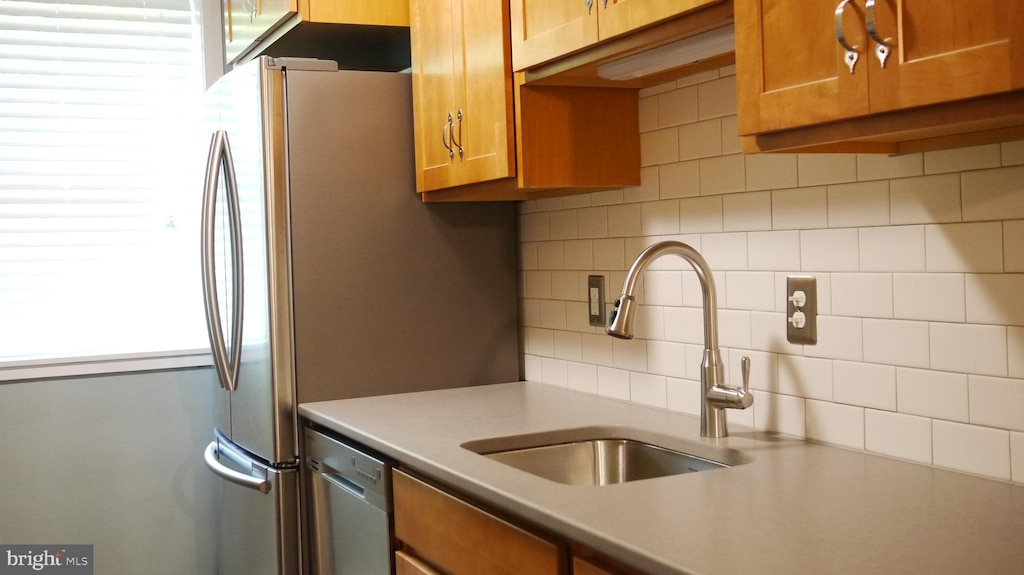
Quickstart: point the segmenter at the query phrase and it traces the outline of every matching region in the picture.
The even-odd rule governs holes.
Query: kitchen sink
[[[684,441],[686,451],[667,448],[644,439],[627,437],[637,433],[622,433],[621,429],[565,430],[560,442],[558,433],[531,437],[521,436],[471,442],[462,446],[506,465],[552,481],[570,485],[601,486],[730,467],[734,464],[745,463],[746,459],[729,450]],[[669,443],[681,443],[677,438],[667,438]],[[588,432],[600,435],[584,437]],[[703,453],[699,455],[689,452],[695,450]],[[501,446],[502,440],[509,446]]]

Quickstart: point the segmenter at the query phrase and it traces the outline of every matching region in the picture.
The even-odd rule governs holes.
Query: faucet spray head
[[[634,333],[633,326],[635,314],[635,299],[629,295],[623,294],[615,302],[615,309],[610,313],[609,323],[606,328],[606,333],[611,336],[623,339],[634,339]]]

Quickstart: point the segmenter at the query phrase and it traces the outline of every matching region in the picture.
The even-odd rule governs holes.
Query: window
[[[26,366],[64,365],[44,375],[93,372],[102,368],[66,366],[105,360],[128,360],[135,370],[141,357],[197,356],[174,363],[204,362],[207,351],[199,273],[198,218],[206,144],[198,133],[202,87],[199,45],[189,0],[0,0],[0,379],[24,378]]]

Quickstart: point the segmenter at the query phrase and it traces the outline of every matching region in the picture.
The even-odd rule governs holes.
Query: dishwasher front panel
[[[389,494],[391,465],[333,438],[311,429],[306,429],[305,464],[309,480],[310,504],[308,510],[310,572],[316,575],[388,575],[392,573],[393,547],[390,534],[390,501]]]

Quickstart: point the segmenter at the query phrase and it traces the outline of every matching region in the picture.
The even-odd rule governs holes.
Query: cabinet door
[[[396,575],[440,575],[439,573],[414,557],[407,554],[401,551],[395,551],[395,571]]]
[[[601,40],[613,37],[684,13],[699,8],[722,2],[723,0],[599,0],[601,5],[599,16],[599,36]]]
[[[867,62],[869,73],[871,112],[877,112],[959,100],[1024,88],[1024,1],[1009,0],[875,0],[873,14],[878,36],[890,45],[890,53],[883,68],[874,55],[876,43],[871,41],[871,53]]]
[[[579,0],[513,0],[509,3],[511,14],[512,46],[515,70],[521,70],[578,50],[598,41],[598,4],[601,0]]]
[[[455,29],[459,36],[456,41],[455,77],[456,97],[454,104],[455,121],[452,128],[459,174],[457,183],[465,184],[482,182],[514,176],[515,170],[513,90],[509,38],[509,19],[508,4],[504,2],[481,2],[477,0],[455,2]]]
[[[838,44],[834,17],[838,0],[807,0],[800,2],[785,0],[740,0],[735,5],[737,82],[740,87],[738,95],[740,134],[751,134],[825,122],[863,115],[869,112],[867,68],[871,64],[864,17],[863,0],[852,0],[846,4],[841,22],[846,42],[858,50],[859,56],[852,74],[844,58],[845,50]]]
[[[414,0],[410,3],[413,101],[417,190],[423,191],[449,187],[455,183],[455,157],[450,153],[451,135],[446,115],[455,112],[455,32],[453,26],[453,0]]]
[[[256,16],[255,4],[250,0],[222,0],[223,36],[226,62],[230,64],[250,45],[255,41],[255,32],[254,23]]]

